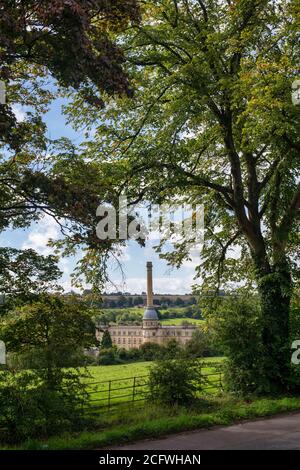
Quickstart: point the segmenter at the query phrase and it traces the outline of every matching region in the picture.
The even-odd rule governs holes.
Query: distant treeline
[[[102,308],[121,308],[142,306],[146,304],[146,296],[142,296],[124,295],[122,294],[117,296],[103,296],[102,303]],[[197,302],[196,298],[191,296],[154,296],[153,304],[157,306],[163,308],[174,307],[178,307],[191,305],[195,305]]]

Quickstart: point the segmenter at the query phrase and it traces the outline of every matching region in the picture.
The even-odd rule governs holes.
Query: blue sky
[[[196,260],[186,262],[179,270],[168,267],[165,261],[160,259],[153,249],[154,241],[148,240],[144,249],[133,241],[129,242],[123,252],[121,258],[124,276],[112,261],[110,268],[110,274],[113,284],[107,286],[107,290],[113,291],[117,289],[134,293],[140,293],[146,290],[146,270],[145,266],[147,261],[152,261],[154,268],[154,292],[159,293],[165,293],[182,294],[191,292],[191,285],[195,283],[194,279]],[[25,230],[7,230],[0,235],[1,246],[9,246],[21,249],[32,248],[38,252],[45,255],[52,252],[47,243],[50,238],[58,238],[60,234],[58,226],[51,217],[46,216],[37,223],[32,224],[30,228]],[[52,103],[49,111],[44,116],[48,131],[48,136],[52,139],[63,137],[68,137],[78,145],[82,139],[82,135],[66,123],[62,110],[63,100],[57,100]],[[63,274],[61,284],[67,292],[72,288],[70,279],[70,275],[80,254],[76,257],[62,259],[59,264]],[[24,118],[24,111],[18,107],[14,107],[15,113],[20,120]]]

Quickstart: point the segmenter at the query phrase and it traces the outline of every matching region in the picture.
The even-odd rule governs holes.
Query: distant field
[[[187,322],[191,324],[201,325],[205,323],[205,320],[188,318],[184,317],[180,317],[182,318],[177,318],[161,320],[160,321],[162,325],[181,325],[183,321],[184,322]]]
[[[143,315],[144,311],[144,309],[143,308],[131,307],[127,307],[129,308],[123,307],[125,308],[102,308],[101,310],[105,313],[115,313],[119,314],[126,313],[137,314],[141,316]]]

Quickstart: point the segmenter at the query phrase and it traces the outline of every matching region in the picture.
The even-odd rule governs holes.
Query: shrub
[[[183,355],[184,351],[180,344],[176,341],[177,340],[173,338],[169,340],[165,346],[161,347],[161,351],[159,356],[158,356],[158,360],[160,357],[164,358],[168,358],[172,359]]]
[[[99,361],[99,365],[110,365],[117,364],[121,361],[119,359],[116,351],[115,348],[108,348],[106,349],[100,349],[98,363]]]
[[[161,357],[162,355],[163,347],[155,343],[152,343],[148,342],[150,343],[145,343],[141,345],[140,350],[141,354],[141,358],[146,361],[152,361],[157,359]]]
[[[185,351],[188,356],[195,357],[202,357],[204,356],[204,352],[207,351],[208,347],[208,338],[207,334],[205,334],[203,330],[199,329],[197,329],[197,330],[193,332],[191,340],[186,344]]]
[[[136,348],[134,348],[127,350],[122,348],[118,350],[118,355],[119,359],[123,362],[130,361],[136,361],[141,359],[142,357],[142,355],[140,349]]]
[[[149,378],[149,399],[155,403],[166,405],[187,405],[193,401],[196,398],[197,392],[201,390],[202,386],[201,364],[197,360],[191,359],[178,359],[169,359],[157,361],[155,365],[151,367]]]
[[[59,373],[59,381],[57,375],[56,380],[60,385],[56,388],[49,389],[46,382],[40,374],[41,373],[24,371],[18,372],[4,371],[0,373],[0,406],[1,410],[0,419],[0,427],[3,431],[2,435],[5,440],[14,443],[25,439],[37,437],[46,437],[63,431],[67,431],[79,427],[81,421],[80,417],[82,406],[87,404],[87,394],[78,374],[74,372]]]

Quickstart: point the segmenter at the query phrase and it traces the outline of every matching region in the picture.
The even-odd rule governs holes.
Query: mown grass
[[[140,376],[147,375],[151,366],[153,363],[150,361],[142,361],[140,362],[135,362],[126,364],[102,366],[89,366],[88,370],[91,375],[91,379],[88,381],[105,381],[118,379],[118,380],[127,378],[135,376]],[[225,359],[221,357],[209,357],[201,359],[201,361],[208,364],[211,362],[215,363],[220,362]]]
[[[89,380],[96,381],[104,381],[120,379],[124,379],[130,377],[143,375],[147,375],[149,373],[149,369],[152,363],[150,362],[135,362],[131,363],[117,365],[97,366],[91,366],[87,368],[92,378]]]
[[[189,318],[185,317],[180,317],[182,318],[164,319],[160,320],[160,323],[163,325],[169,325],[180,326],[183,322],[186,323],[193,325],[201,326],[201,325],[205,324],[205,320]]]
[[[116,313],[118,314],[127,313],[143,316],[144,310],[143,308],[133,307],[123,307],[119,308],[115,307],[116,308],[104,308],[100,310],[104,312],[105,313]]]
[[[135,400],[143,399],[147,389],[147,377],[151,368],[152,362],[137,362],[135,363],[118,365],[104,366],[90,366],[88,369],[90,376],[85,380],[90,384],[89,389],[91,404],[95,406],[108,406],[108,398],[110,395],[110,405],[114,406],[129,401],[134,393],[135,395]],[[206,374],[216,373],[215,365],[221,364],[224,358],[216,357],[199,359],[204,364],[203,373]],[[218,373],[214,376],[206,378],[210,382],[205,385],[209,388],[204,393],[216,393],[219,387],[216,382],[218,381]],[[135,388],[134,392],[132,387],[135,382]]]
[[[46,441],[29,440],[22,445],[14,448],[31,449],[88,449],[108,447],[146,438],[155,438],[173,433],[210,427],[216,425],[227,425],[244,420],[268,416],[283,412],[288,412],[300,410],[300,397],[257,398],[245,401],[234,398],[228,395],[205,399],[200,401],[190,408],[165,408],[149,406],[143,409],[131,409],[117,415],[99,416],[98,429],[82,432],[76,435],[68,434],[51,438]]]

